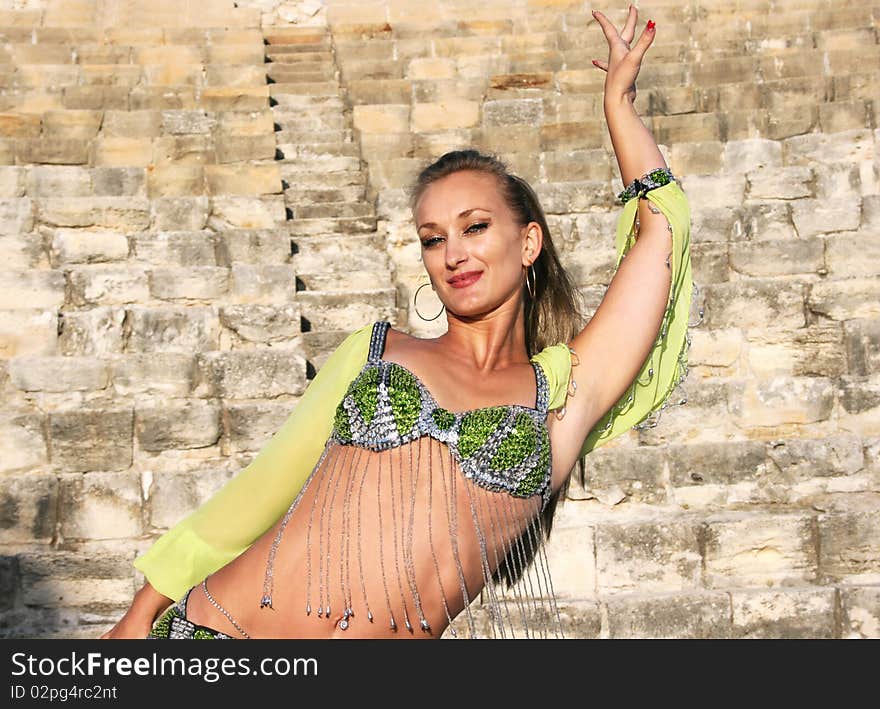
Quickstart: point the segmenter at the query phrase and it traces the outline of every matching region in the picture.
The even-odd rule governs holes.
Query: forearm
[[[138,615],[142,615],[151,618],[153,621],[163,611],[174,602],[172,599],[162,594],[158,591],[147,581],[135,594],[132,604],[132,608]]]
[[[618,163],[622,181],[625,187],[654,168],[666,167],[666,163],[651,133],[642,121],[630,100],[625,97],[613,99],[607,95],[604,102],[604,110],[611,140]]]

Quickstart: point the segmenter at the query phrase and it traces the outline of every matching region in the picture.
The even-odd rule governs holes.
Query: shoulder
[[[566,343],[561,342],[546,347],[539,352],[533,355],[530,359],[540,365],[547,379],[549,394],[548,409],[554,409],[563,406],[568,388],[571,369],[571,355]]]

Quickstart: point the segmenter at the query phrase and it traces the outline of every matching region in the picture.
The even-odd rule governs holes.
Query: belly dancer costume
[[[335,620],[342,631],[357,623],[381,625],[399,632],[432,632],[432,616],[455,633],[454,617],[463,610],[471,637],[560,637],[563,631],[544,549],[546,536],[541,514],[550,500],[551,453],[546,418],[551,410],[564,417],[574,353],[564,342],[549,346],[530,358],[536,380],[536,406],[498,405],[454,413],[442,407],[414,371],[382,358],[389,322],[368,324],[350,334],[329,357],[286,422],[250,464],[198,509],[163,535],[134,563],[160,593],[180,600],[160,616],[149,638],[229,638],[229,634],[194,624],[186,618],[186,601],[199,582],[238,556],[281,519],[268,555],[262,594],[253,601],[269,611],[276,600],[275,557],[292,518],[306,534],[302,578],[305,616]],[[670,295],[657,340],[631,387],[586,436],[581,456],[632,428],[655,426],[672,390],[686,377],[692,290],[688,204],[676,182],[647,192],[647,198],[667,217],[672,238]],[[626,203],[617,230],[617,267],[633,243],[637,199]],[[201,590],[245,638],[249,636],[201,583]],[[489,623],[476,621],[470,607],[480,594]]]

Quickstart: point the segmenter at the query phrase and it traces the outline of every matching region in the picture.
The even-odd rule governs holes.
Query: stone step
[[[294,64],[280,64],[270,63],[265,65],[266,73],[275,81],[280,83],[287,82],[296,82],[303,81],[304,76],[320,75],[322,78],[313,81],[334,80],[336,73],[335,64],[331,61],[325,62],[301,62]]]
[[[336,82],[336,70],[330,66],[327,70],[315,71],[305,71],[294,74],[283,76],[279,76],[274,72],[268,73],[272,80],[267,83],[278,83],[282,82],[289,86],[295,86],[300,83],[316,83],[331,80]],[[275,66],[271,64],[267,66]]]
[[[266,62],[267,66],[278,65],[296,65],[302,63],[334,63],[334,55],[332,51],[306,51],[295,53],[278,53],[273,51],[267,47],[267,57],[272,61]]]
[[[287,45],[300,45],[323,41],[329,38],[328,30],[323,27],[266,27],[263,32],[264,40],[268,46]]]
[[[299,44],[286,45],[274,44],[267,45],[265,48],[266,57],[273,61],[287,61],[289,57],[297,55],[321,53],[332,53],[332,47],[329,39],[325,39],[321,41]]]
[[[394,287],[356,290],[346,293],[328,293],[301,291],[297,293],[297,303],[301,309],[301,314],[312,330],[329,330],[338,329],[352,331],[376,320],[393,320],[395,316],[397,292]]]
[[[333,156],[360,157],[360,149],[358,144],[353,142],[345,143],[323,143],[319,144],[293,143],[287,142],[283,143],[279,141],[277,147],[286,159],[302,158],[305,159],[313,157]]]
[[[285,159],[277,161],[282,167],[282,179],[287,175],[295,175],[302,172],[314,174],[320,172],[326,173],[356,171],[360,171],[361,167],[360,157],[331,156],[313,156],[306,158],[297,158]]]
[[[306,273],[297,271],[297,278],[305,287],[306,292],[329,294],[349,293],[353,291],[370,290],[383,281],[390,285],[391,270],[387,266],[381,269],[366,270],[342,269],[333,273],[329,272],[326,268],[314,273]]]
[[[322,204],[302,205],[293,209],[295,219],[334,218],[332,219],[359,217],[375,217],[374,205],[364,202],[332,202]]]
[[[308,112],[301,111],[297,112],[286,110],[290,107],[281,107],[275,106],[273,110],[273,120],[284,129],[288,129],[312,132],[350,129],[350,119],[343,111],[335,107],[329,110],[325,110],[318,106],[311,107]]]
[[[270,95],[276,98],[280,95],[289,94],[295,94],[298,96],[311,96],[316,98],[322,96],[327,96],[338,97],[340,93],[340,86],[335,80],[318,82],[298,82],[294,83],[284,82],[283,83],[276,80],[276,83],[270,84]]]
[[[291,129],[284,129],[276,132],[275,136],[278,143],[316,144],[335,143],[348,143],[353,141],[353,133],[351,129],[347,129],[320,131],[301,130]]]
[[[300,186],[292,187],[284,191],[286,204],[293,206],[300,204],[310,204],[334,202],[351,202],[365,200],[365,184],[333,188],[304,188]]]
[[[297,274],[310,273],[314,279],[318,275],[343,271],[375,272],[388,270],[388,257],[383,239],[375,234],[344,236],[329,235],[320,239],[304,238],[294,239],[295,247],[294,264]]]
[[[377,224],[376,216],[365,216],[363,217],[341,218],[336,219],[332,218],[297,219],[288,221],[291,237],[312,237],[333,234],[359,234],[376,232]]]
[[[284,109],[292,109],[300,111],[309,111],[313,108],[332,109],[342,113],[345,107],[338,91],[332,94],[322,94],[318,95],[290,93],[289,85],[283,91],[275,88],[279,85],[269,84],[268,89],[275,106]]]
[[[353,186],[363,188],[365,184],[365,173],[359,169],[355,170],[344,170],[336,172],[325,172],[302,170],[286,170],[287,165],[281,161],[281,177],[289,185],[288,190],[307,189],[328,189],[345,188]]]

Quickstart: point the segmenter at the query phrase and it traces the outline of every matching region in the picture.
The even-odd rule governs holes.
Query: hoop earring
[[[444,312],[445,308],[445,303],[437,315],[432,318],[426,318],[419,313],[416,302],[419,291],[424,287],[430,285],[430,283],[426,283],[419,286],[415,292],[413,300],[414,308],[417,314],[422,320],[427,321],[431,321],[436,319]]]
[[[536,273],[534,269],[534,265],[532,263],[529,267],[533,278],[533,284],[530,285],[528,275],[529,275],[529,271],[526,272],[526,283],[527,289],[532,300],[534,301],[535,299],[537,281],[536,278]]]

